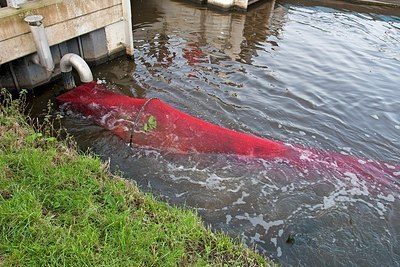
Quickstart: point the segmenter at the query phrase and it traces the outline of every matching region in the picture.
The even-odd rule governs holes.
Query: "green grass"
[[[221,233],[214,233],[203,225],[200,219],[193,211],[175,208],[139,191],[133,183],[111,174],[107,166],[94,156],[78,152],[70,142],[58,141],[51,137],[46,136],[47,130],[40,134],[38,129],[49,129],[44,126],[34,128],[21,111],[22,100],[11,101],[8,95],[3,94],[3,103],[0,107],[0,266],[46,266],[51,265],[86,266],[264,266],[268,264],[265,258]]]

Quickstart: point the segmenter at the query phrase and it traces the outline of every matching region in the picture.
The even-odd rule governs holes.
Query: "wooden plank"
[[[117,5],[109,8],[100,10],[89,14],[85,16],[81,16],[59,23],[50,26],[46,28],[46,32],[48,39],[50,45],[54,45],[76,37],[117,22],[121,20],[122,16],[122,5]],[[0,58],[0,64],[2,64],[32,53],[36,51],[35,45],[30,32],[29,32],[0,42],[0,49],[1,53]]]

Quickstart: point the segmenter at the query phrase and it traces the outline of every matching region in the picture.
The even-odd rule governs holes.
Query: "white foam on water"
[[[289,192],[294,190],[295,188],[295,187],[294,183],[289,183],[291,184],[282,187],[279,189],[283,192],[288,192],[289,190]],[[301,176],[300,173],[299,175]]]
[[[380,194],[378,194],[378,198],[382,199],[389,202],[393,202],[395,201],[395,197],[391,194],[388,194],[387,196]]]
[[[100,118],[100,124],[106,126],[106,122],[108,119],[109,118],[113,115],[113,112],[109,112],[107,113]]]
[[[279,229],[278,233],[278,237],[282,237],[283,233],[284,233],[283,229]]]
[[[250,222],[253,226],[253,227],[257,227],[258,225],[264,228],[266,234],[271,227],[276,226],[282,225],[284,224],[284,220],[268,221],[268,222],[264,220],[263,215],[264,214],[260,214],[256,216],[252,217],[247,213],[243,214],[245,215],[236,215],[235,218],[239,220],[246,220]]]
[[[379,120],[379,116],[375,114],[371,114],[373,115],[369,115],[376,120]]]
[[[391,165],[387,163],[384,163],[385,166],[389,169],[395,169],[395,166]]]
[[[358,184],[356,183],[357,179],[357,175],[353,173],[349,172],[345,172],[344,174],[348,179],[349,177],[353,185],[354,185]]]
[[[179,197],[185,197],[190,195],[191,190],[199,190],[203,192],[198,197],[206,197],[210,193],[213,197],[221,195],[226,201],[221,218],[221,223],[225,223],[230,228],[244,229],[241,234],[251,243],[260,243],[262,248],[269,247],[268,253],[273,253],[274,257],[282,257],[282,250],[280,246],[284,233],[284,222],[292,224],[300,218],[307,218],[314,219],[321,214],[339,211],[344,213],[346,209],[351,210],[354,202],[365,203],[369,210],[383,218],[389,209],[387,204],[388,200],[392,202],[396,199],[392,194],[387,195],[383,193],[377,197],[370,196],[368,189],[372,190],[370,185],[355,173],[350,171],[343,173],[334,172],[333,177],[322,169],[321,171],[311,169],[299,175],[298,170],[288,169],[289,177],[283,168],[282,172],[276,170],[277,166],[275,161],[257,161],[257,173],[249,172],[252,176],[247,177],[247,172],[241,173],[241,168],[231,164],[222,166],[218,164],[210,166],[200,163],[187,164],[182,162],[174,164],[167,160],[170,179],[174,181],[183,181],[186,190],[174,196]],[[324,158],[311,151],[304,150],[304,154],[308,160],[316,162],[324,162]],[[282,207],[282,202],[276,203],[287,196],[293,197],[294,201],[287,207]],[[273,208],[277,208],[278,213],[268,214],[264,207],[264,203],[271,203]],[[316,192],[311,200],[302,196],[309,192]],[[279,180],[269,179],[276,173],[281,176]],[[211,208],[198,209],[207,212],[211,210],[215,213],[217,209]],[[315,176],[323,178],[316,181],[309,179]],[[367,160],[359,160],[359,164],[365,164]],[[299,196],[303,202],[296,203]],[[327,160],[325,164],[333,164]],[[294,176],[299,179],[290,180]],[[187,182],[194,185],[186,185]],[[347,151],[351,149],[342,148]],[[238,171],[237,175],[232,173]],[[263,196],[268,200],[264,201]],[[322,183],[323,187],[319,187]]]
[[[226,224],[229,224],[232,219],[232,216],[228,214],[229,215],[224,216],[226,217]]]
[[[89,108],[90,107],[94,109],[100,109],[100,105],[96,103],[93,102],[89,104]]]
[[[231,204],[233,205],[246,204],[246,201],[245,203],[244,198],[250,196],[250,194],[243,191],[242,192],[242,196],[239,198],[234,202]]]
[[[251,181],[252,185],[257,185],[259,182],[259,180],[254,178],[251,178]]]
[[[241,188],[244,184],[243,180],[242,182],[241,180],[240,183],[235,189],[230,189],[226,190],[229,192],[233,192],[234,193],[239,192]]]
[[[367,163],[367,162],[361,159],[358,159],[358,162],[363,165]]]
[[[312,161],[312,160],[311,156],[314,154],[311,151],[307,150],[303,150],[300,152],[302,152],[300,156],[300,160],[311,161]]]
[[[123,124],[125,121],[127,125],[131,125],[133,121],[129,120],[131,114],[127,114],[116,110],[111,110],[111,111],[103,115],[100,119],[100,124],[106,128],[110,130],[112,130],[117,127],[120,128],[122,124],[123,126],[124,131],[130,131],[130,128]],[[88,105],[98,106],[97,104],[93,103],[92,103]],[[116,127],[116,123],[120,123],[117,125]]]
[[[97,79],[96,83],[99,84],[106,84],[106,80],[104,79],[97,78]]]
[[[383,211],[381,212],[386,212],[386,208],[383,203],[379,202],[377,202],[377,207],[381,210]]]
[[[191,182],[192,183],[201,185],[205,187],[206,186],[205,182],[198,181],[194,181],[191,177],[187,176],[177,176],[171,173],[170,176],[171,180],[175,181],[186,180]]]
[[[205,184],[208,189],[215,190],[225,190],[226,188],[226,186],[221,186],[221,183],[223,179],[215,174],[211,174],[209,178],[206,179],[206,183]]]
[[[267,196],[270,194],[270,193],[271,192],[266,189],[268,188],[274,191],[275,190],[280,190],[278,189],[280,188],[275,185],[270,184],[266,184],[261,188],[261,192],[265,198]]]
[[[336,180],[334,185],[335,189],[328,195],[323,197],[322,202],[313,205],[305,204],[302,205],[291,213],[291,214],[287,219],[293,216],[297,213],[305,209],[315,212],[319,210],[326,210],[338,207],[340,206],[341,209],[348,209],[348,203],[354,203],[358,202],[363,203],[372,209],[376,211],[378,215],[383,216],[387,210],[385,203],[376,199],[372,198],[369,188],[366,181],[359,179],[357,175],[351,172],[344,173],[346,181]],[[389,202],[394,202],[395,198],[392,194],[384,195],[379,193],[378,198]]]
[[[339,149],[341,149],[347,152],[350,152],[351,151],[351,147],[339,147]]]
[[[362,180],[359,179],[355,173],[347,172],[345,172],[344,175],[349,178],[351,182],[354,187],[347,191],[352,195],[363,195],[367,196],[370,194],[367,186],[366,181]]]
[[[257,242],[261,243],[265,243],[266,242],[262,240],[261,237],[262,237],[259,233],[255,233],[255,235],[251,237],[250,236],[250,241],[253,245],[254,244]]]
[[[362,190],[359,188],[352,188],[346,191],[351,195],[354,196],[368,196],[369,194],[369,192],[367,188],[365,186]]]
[[[175,196],[176,197],[178,198],[183,196],[187,194],[189,192],[184,192],[180,193],[176,193]]]
[[[323,202],[323,208],[321,209],[325,209],[325,210],[335,206],[336,204],[335,198],[334,196],[332,197],[324,197]]]
[[[148,157],[153,156],[151,157],[159,158],[161,155],[159,151],[152,149],[148,148],[147,147],[144,151],[145,156]]]
[[[282,251],[281,247],[278,247],[277,250],[277,257],[281,257],[282,255]]]

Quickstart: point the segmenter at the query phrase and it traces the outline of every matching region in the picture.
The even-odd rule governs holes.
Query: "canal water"
[[[135,50],[134,60],[119,58],[93,69],[96,79],[110,89],[129,96],[144,98],[156,97],[182,111],[207,121],[227,128],[293,144],[387,162],[389,167],[400,162],[400,10],[358,6],[337,2],[313,2],[263,1],[253,6],[245,13],[224,13],[191,3],[173,0],[132,0]],[[400,266],[400,187],[394,183],[383,185],[372,180],[367,181],[353,173],[342,174],[333,170],[304,170],[300,172],[284,162],[253,159],[231,155],[205,154],[176,154],[171,152],[130,148],[118,138],[90,121],[78,116],[66,116],[63,122],[68,131],[73,134],[83,150],[88,148],[110,162],[113,169],[136,182],[144,190],[152,193],[173,204],[197,209],[207,225],[239,238],[276,262],[291,266]],[[400,179],[399,172],[389,179]]]

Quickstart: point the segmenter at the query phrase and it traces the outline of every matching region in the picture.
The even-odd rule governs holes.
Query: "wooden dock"
[[[53,73],[49,73],[39,65],[35,64],[33,59],[36,52],[35,42],[29,27],[24,18],[30,15],[40,15],[44,17],[43,23],[56,68],[61,57],[67,53],[76,53],[89,62],[100,61],[105,58],[125,52],[131,55],[133,54],[133,41],[130,0],[90,0],[86,1],[76,0],[33,0],[29,1],[17,1],[19,7],[0,7],[0,87],[10,87],[31,88],[47,82],[60,73],[57,67]]]

